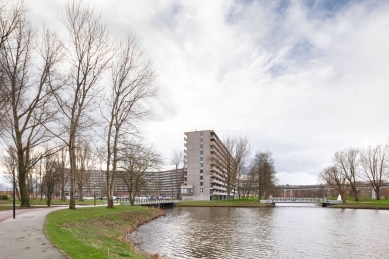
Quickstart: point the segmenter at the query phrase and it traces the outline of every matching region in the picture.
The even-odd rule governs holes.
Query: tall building
[[[184,163],[184,168],[185,172],[184,183],[181,187],[182,200],[205,200],[226,199],[227,193],[223,180],[222,174],[213,164],[216,159],[221,159],[221,153],[228,153],[224,145],[213,130],[204,130],[202,131],[185,132],[185,147],[184,152],[185,156]]]

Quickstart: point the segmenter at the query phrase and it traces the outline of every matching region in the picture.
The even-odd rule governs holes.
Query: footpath
[[[13,220],[13,210],[0,211],[0,258],[5,259],[25,259],[56,259],[69,258],[50,242],[43,231],[45,223],[46,217],[49,213],[56,210],[68,208],[68,206],[28,209],[16,209],[16,218]]]

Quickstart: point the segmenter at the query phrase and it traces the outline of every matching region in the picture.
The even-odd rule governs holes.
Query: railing
[[[290,203],[294,202],[299,203],[316,203],[329,202],[330,200],[326,198],[289,198],[273,197],[273,198],[269,200],[271,200],[274,202],[282,203],[282,202],[286,203]]]
[[[273,197],[273,198],[266,200],[260,200],[261,203],[269,204],[282,203],[320,203],[325,207],[324,205],[331,205],[340,204],[343,202],[340,200],[330,200],[327,198],[297,198],[299,197],[293,198],[289,198]]]
[[[161,204],[176,203],[176,201],[175,200],[155,199],[139,199],[134,201],[134,205],[148,205],[157,204]]]

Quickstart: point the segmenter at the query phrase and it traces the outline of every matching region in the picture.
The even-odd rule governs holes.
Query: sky
[[[129,31],[134,34],[140,47],[151,61],[157,75],[158,97],[153,101],[154,115],[140,124],[148,142],[153,143],[168,164],[173,150],[184,150],[184,132],[198,130],[214,130],[221,139],[230,136],[248,137],[252,153],[269,150],[273,154],[279,184],[317,184],[320,171],[331,164],[335,152],[352,147],[363,148],[387,143],[389,135],[389,1],[376,0],[358,1],[325,0],[277,1],[266,0],[258,1],[176,1],[118,0],[112,1],[94,0],[97,9],[101,10],[108,27],[114,35],[123,36]],[[47,26],[60,34],[66,33],[59,19],[63,11],[65,0],[27,0],[30,10],[30,20],[38,27]]]

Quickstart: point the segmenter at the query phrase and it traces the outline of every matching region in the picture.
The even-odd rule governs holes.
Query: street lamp
[[[95,187],[95,183],[93,183],[94,187],[94,206],[96,206],[96,196]]]
[[[15,173],[16,164],[11,164],[10,166],[12,167],[13,175],[13,219],[15,219],[15,209],[16,205],[15,207],[16,192],[16,188]]]

